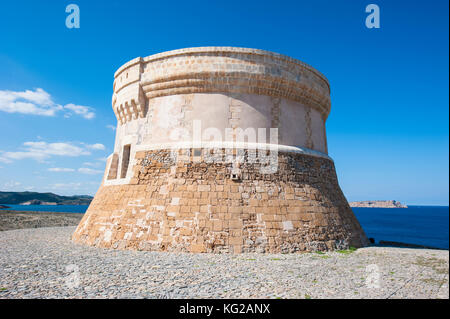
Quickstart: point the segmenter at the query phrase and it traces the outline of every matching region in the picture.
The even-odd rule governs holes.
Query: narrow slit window
[[[118,164],[119,161],[118,154],[114,153],[112,158],[109,170],[109,173],[107,178],[108,180],[115,179],[117,178]]]
[[[130,156],[130,151],[131,145],[125,145],[123,149],[122,158],[122,159],[121,178],[125,178],[126,176],[129,164]]]

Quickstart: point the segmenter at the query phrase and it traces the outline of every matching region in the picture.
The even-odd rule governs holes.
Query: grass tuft
[[[354,247],[350,247],[349,249],[343,250],[337,250],[338,253],[345,254],[350,254],[356,251],[358,249]]]

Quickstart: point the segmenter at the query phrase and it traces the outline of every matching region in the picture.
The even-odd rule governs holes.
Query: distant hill
[[[408,206],[394,200],[374,200],[372,201],[362,201],[350,202],[350,207],[354,207],[373,208],[408,208]]]
[[[20,204],[31,205],[89,205],[93,198],[92,196],[85,195],[63,196],[57,195],[53,193],[24,192],[0,192],[0,204],[12,204],[16,205]]]

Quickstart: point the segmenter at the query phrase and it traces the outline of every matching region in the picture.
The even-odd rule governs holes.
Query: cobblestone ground
[[[449,298],[449,253],[445,250],[431,250],[371,247],[350,251],[326,253],[280,254],[250,254],[226,255],[174,253],[107,250],[73,244],[69,239],[76,227],[54,227],[48,228],[13,230],[0,232],[0,298]]]

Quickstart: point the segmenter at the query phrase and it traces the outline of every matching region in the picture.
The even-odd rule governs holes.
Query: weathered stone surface
[[[135,185],[104,186],[100,188],[73,237],[75,241],[101,247],[126,248],[154,250],[202,252],[268,252],[272,253],[342,249],[352,246],[360,247],[366,244],[367,240],[339,187],[333,163],[329,159],[294,153],[279,153],[278,158],[279,168],[275,174],[260,174],[258,163],[241,163],[242,180],[236,181],[230,179],[232,163],[213,163],[177,161],[169,165],[153,159],[168,158],[170,150],[154,150],[135,154],[137,163],[134,172]]]

